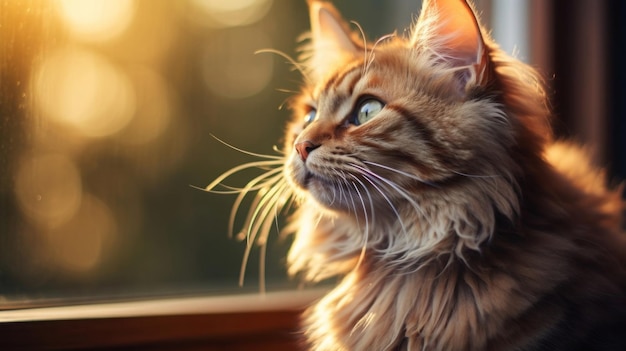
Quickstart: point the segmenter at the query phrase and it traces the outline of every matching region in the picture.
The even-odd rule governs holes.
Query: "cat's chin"
[[[294,184],[301,190],[305,192],[307,197],[311,198],[322,207],[328,210],[337,211],[348,211],[355,206],[352,203],[348,204],[345,190],[341,190],[337,189],[336,181],[324,178],[323,176],[317,175],[309,171],[305,171],[294,175],[291,179]]]

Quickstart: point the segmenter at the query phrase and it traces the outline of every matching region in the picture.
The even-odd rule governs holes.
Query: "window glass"
[[[152,295],[242,292],[259,289],[259,261],[265,260],[267,289],[294,288],[298,282],[286,277],[284,258],[290,242],[289,238],[280,239],[276,229],[270,236],[266,257],[257,249],[253,250],[247,266],[244,288],[237,286],[246,243],[228,237],[228,219],[235,196],[211,194],[199,190],[229,168],[255,159],[218,141],[215,137],[242,150],[271,154],[280,141],[288,111],[278,109],[290,95],[279,90],[297,91],[301,78],[281,56],[253,53],[261,48],[274,48],[296,57],[296,38],[309,27],[305,1],[277,0],[92,0],[22,1],[0,0],[0,301],[6,309],[21,302],[85,299],[93,300]],[[408,12],[374,1],[364,8],[359,0],[338,4],[347,17],[358,20],[371,38],[407,26],[420,4],[412,4]],[[240,186],[251,176],[245,173],[228,184]]]

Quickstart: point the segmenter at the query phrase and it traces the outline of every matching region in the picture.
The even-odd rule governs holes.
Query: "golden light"
[[[259,49],[273,47],[270,40],[260,29],[238,28],[223,34],[223,40],[210,43],[205,49],[205,53],[202,59],[202,72],[205,84],[216,95],[229,98],[245,98],[256,94],[263,90],[269,83],[273,74],[273,57],[269,54],[253,54]]]
[[[199,13],[194,10],[191,14],[193,20],[199,24],[217,27],[228,27],[248,25],[258,21],[266,15],[272,4],[272,0],[190,0],[192,7],[202,12]],[[205,16],[198,16],[201,14]]]
[[[121,134],[123,142],[134,145],[147,144],[159,138],[164,132],[170,123],[172,107],[170,100],[171,94],[163,77],[154,71],[147,68],[138,68],[129,74],[135,86],[136,96],[136,111],[135,116],[124,129]]]
[[[21,210],[29,219],[40,227],[53,228],[66,222],[73,217],[80,206],[82,199],[82,183],[79,171],[73,161],[63,155],[53,154],[33,157],[25,157],[20,164],[16,174],[15,192]]]
[[[85,195],[80,207],[71,220],[58,227],[52,229],[46,232],[47,249],[56,264],[67,271],[81,273],[94,268],[101,260],[106,247],[114,238],[117,228],[114,217],[107,205],[92,195]]]
[[[56,4],[64,23],[71,32],[78,38],[90,41],[102,41],[111,39],[122,33],[129,25],[134,15],[135,9],[135,0],[57,0]]]
[[[34,71],[34,85],[35,103],[45,117],[57,122],[73,128],[81,134],[88,137],[105,137],[116,133],[127,125],[133,117],[135,109],[135,93],[129,78],[102,57],[86,50],[75,48],[66,48],[50,54],[46,60]]]

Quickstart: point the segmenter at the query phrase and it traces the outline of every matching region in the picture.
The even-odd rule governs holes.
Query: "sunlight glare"
[[[135,92],[127,76],[121,72],[99,55],[82,49],[62,49],[49,56],[35,72],[35,96],[36,102],[45,116],[57,122],[72,127],[83,135],[89,137],[105,137],[116,133],[126,126],[133,117],[135,109]]]
[[[134,16],[135,6],[134,0],[58,0],[57,4],[60,14],[69,30],[78,38],[90,41],[105,41],[116,37],[126,29]]]
[[[196,8],[202,12],[205,16],[195,17],[194,20],[200,24],[204,24],[217,27],[228,27],[248,25],[258,21],[267,14],[272,4],[272,0],[231,0],[227,1],[221,0],[190,0],[191,4]],[[199,14],[193,13],[194,17]]]
[[[141,145],[148,144],[156,140],[163,135],[170,123],[172,106],[171,105],[171,93],[168,86],[162,76],[154,71],[147,68],[138,68],[129,74],[135,86],[136,96],[136,112],[134,117],[121,133],[121,140],[128,144],[137,145]]]

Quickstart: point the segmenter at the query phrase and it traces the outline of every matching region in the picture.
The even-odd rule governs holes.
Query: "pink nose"
[[[295,148],[303,162],[308,158],[309,154],[319,146],[314,144],[310,141],[306,141],[300,142],[296,144],[295,143]]]

